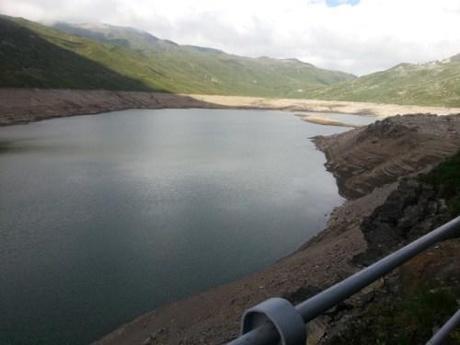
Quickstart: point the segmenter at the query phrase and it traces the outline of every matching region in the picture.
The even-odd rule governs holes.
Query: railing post
[[[288,300],[281,298],[271,298],[247,310],[244,314],[242,320],[242,334],[247,333],[266,322],[271,323],[277,331],[281,345],[305,345],[306,339],[306,326],[302,317]]]

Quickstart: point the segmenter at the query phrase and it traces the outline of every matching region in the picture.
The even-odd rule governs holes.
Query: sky
[[[278,58],[297,58],[323,68],[342,70],[360,75],[386,69],[402,62],[419,63],[446,58],[460,53],[460,0],[0,0],[0,13],[39,21],[98,22],[133,27],[147,31],[158,37],[172,40],[178,43],[198,45],[220,49],[230,53],[254,57],[267,56]]]

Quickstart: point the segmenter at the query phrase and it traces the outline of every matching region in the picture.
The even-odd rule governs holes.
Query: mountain
[[[75,25],[58,23],[51,27],[23,19],[0,16],[0,55],[6,62],[0,72],[0,87],[76,88],[130,90],[155,90],[179,93],[191,93],[280,97],[305,97],[309,90],[356,78],[349,74],[317,68],[313,65],[290,59],[283,60],[268,58],[251,58],[227,54],[216,49],[179,45],[173,42],[160,39],[148,33],[136,29],[100,24],[96,25],[92,24]]]
[[[71,24],[64,22],[57,22],[51,25],[54,28],[60,31],[70,34],[88,38],[104,43],[107,43],[137,50],[147,50],[150,48],[166,48],[169,46],[179,46],[172,41],[162,40],[153,35],[146,32],[129,27],[122,27],[99,23],[91,23]]]
[[[73,51],[83,47],[89,51],[101,53],[107,50],[100,48],[98,44],[89,41],[73,40],[69,37],[64,37],[48,31],[44,27],[38,26],[44,32],[38,33],[21,24],[21,20],[14,21],[0,15],[0,87],[66,88],[81,89],[148,90],[149,88],[137,80],[122,75],[111,69],[85,57],[81,54],[77,54]],[[59,44],[51,43],[60,39]]]
[[[312,91],[309,96],[313,98],[332,100],[363,101],[383,103],[429,105],[460,107],[460,54],[447,59],[421,64],[415,64],[403,63],[384,71],[371,74],[349,81],[332,85]]]

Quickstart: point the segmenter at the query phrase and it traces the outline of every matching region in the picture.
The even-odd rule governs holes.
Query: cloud
[[[344,5],[348,4],[349,5],[353,5],[351,6],[358,4],[360,0],[326,0],[326,4],[333,7],[336,6]]]
[[[45,21],[58,20],[84,22],[104,22],[116,25],[132,26],[148,31],[157,36],[173,40],[179,43],[213,47],[232,53],[251,56],[295,57],[322,67],[343,70],[359,74],[367,73],[387,68],[401,62],[422,62],[444,58],[460,52],[460,0],[341,0],[288,0],[278,1],[256,0],[84,0],[0,0],[0,12],[11,15]]]

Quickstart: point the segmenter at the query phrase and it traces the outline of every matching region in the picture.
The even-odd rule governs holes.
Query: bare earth
[[[288,99],[275,99],[248,97],[226,96],[202,95],[189,95],[195,99],[214,104],[217,104],[229,107],[242,107],[268,109],[278,109],[294,111],[331,112],[336,113],[357,114],[374,115],[380,117],[386,117],[399,114],[428,113],[444,115],[460,113],[460,108],[433,107],[405,105],[383,104],[360,102],[330,101],[314,100]]]
[[[123,92],[96,90],[11,89],[4,88],[0,90],[0,126],[41,120],[49,118],[77,115],[90,114],[134,108],[147,109],[170,108],[237,108],[260,109],[272,109],[292,111],[334,112],[354,114],[370,114],[383,117],[399,114],[416,113],[432,113],[442,115],[460,113],[460,108],[425,107],[367,103],[288,99],[273,99],[249,97],[201,95],[178,95],[162,93],[144,92]]]
[[[407,115],[393,117],[377,122],[369,126],[352,130],[347,132],[327,137],[318,137],[314,139],[315,143],[326,155],[328,161],[327,168],[336,176],[340,193],[347,198],[353,198],[368,194],[374,188],[393,181],[399,177],[421,172],[424,169],[428,169],[445,158],[457,152],[460,148],[460,115],[439,116],[431,115]]]
[[[340,121],[339,121],[329,118],[327,114],[323,113],[314,114],[296,113],[295,115],[302,119],[302,120],[310,123],[323,125],[330,126],[337,126],[341,127],[358,128],[362,126],[360,126],[356,125]]]

